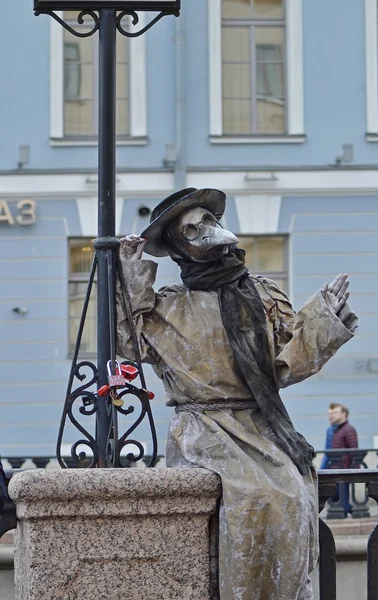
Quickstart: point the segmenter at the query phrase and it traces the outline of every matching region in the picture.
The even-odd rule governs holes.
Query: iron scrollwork
[[[80,38],[86,38],[95,34],[100,29],[100,18],[98,14],[92,10],[82,10],[77,16],[77,21],[79,25],[83,25],[85,22],[84,16],[90,16],[93,20],[93,26],[88,32],[79,32],[67,23],[56,13],[50,10],[35,9],[34,13],[37,16],[44,14],[51,16],[56,21],[69,32],[73,35]],[[129,31],[122,26],[122,21],[126,16],[130,16],[132,25],[135,26],[139,23],[139,17],[136,11],[126,10],[117,13],[116,24],[117,30],[124,36],[131,38],[139,37],[146,32],[163,17],[168,15],[172,15],[172,12],[166,11],[161,12],[144,27],[140,30],[135,32]]]
[[[125,396],[132,395],[138,398],[141,406],[141,410],[139,415],[134,422],[122,436],[118,439],[118,456],[120,457],[122,450],[127,446],[134,446],[139,450],[139,454],[135,455],[135,453],[131,452],[126,455],[126,459],[131,462],[134,462],[142,459],[144,455],[144,446],[138,441],[129,437],[135,431],[138,426],[145,418],[147,416],[155,443],[153,445],[153,455],[150,462],[155,463],[157,454],[157,445],[155,429],[151,413],[149,392],[145,389],[137,389],[135,386],[128,384],[128,388],[119,394],[119,396],[122,400]],[[126,409],[117,405],[116,410],[123,415],[128,415],[134,412],[134,406],[131,405]]]
[[[36,9],[34,12],[37,17],[41,14],[46,14],[50,16],[68,31],[73,35],[80,38],[84,38],[89,37],[93,35],[99,30],[100,24],[100,20],[99,15],[95,12],[91,10],[84,10],[80,12],[77,16],[77,21],[79,25],[83,25],[85,22],[84,16],[90,16],[93,20],[93,24],[92,29],[86,32],[82,32],[78,31],[65,22],[60,16],[53,11]]]
[[[156,23],[163,17],[171,13],[163,11],[160,13],[153,19],[142,29],[136,32],[131,32],[125,29],[122,25],[122,21],[125,16],[130,16],[131,18],[132,25],[135,26],[139,23],[139,18],[138,14],[134,11],[121,11],[117,16],[116,22],[117,30],[123,35],[127,37],[132,38],[139,37],[147,31]]]
[[[134,342],[134,348],[138,362],[126,361],[121,365],[129,366],[133,365],[134,372],[130,379],[139,378],[142,387],[139,388],[126,381],[122,390],[117,390],[117,398],[120,402],[114,403],[109,390],[105,389],[105,393],[101,393],[102,388],[97,391],[99,375],[97,367],[91,362],[87,360],[78,362],[82,336],[98,262],[97,250],[94,256],[78,332],[77,338],[58,437],[57,446],[57,458],[61,468],[67,468],[69,463],[93,468],[97,466],[98,458],[98,452],[96,436],[91,434],[82,424],[73,410],[77,407],[79,416],[88,417],[96,417],[100,401],[106,404],[111,424],[109,431],[107,449],[108,464],[114,467],[125,467],[129,463],[134,463],[144,458],[145,448],[141,442],[130,437],[146,417],[151,431],[152,449],[148,466],[154,466],[157,456],[157,437],[150,404],[153,394],[147,390],[139,353],[135,345],[135,332],[131,331]],[[133,422],[121,436],[118,431],[118,415],[129,416],[136,410],[132,403],[125,408],[123,399],[131,396],[139,400],[140,406],[139,413]],[[70,447],[71,459],[67,459],[62,450],[63,438],[68,421],[83,435]],[[112,289],[112,253],[109,249],[108,260],[109,289]],[[113,299],[110,295],[109,309],[111,318],[109,322],[114,323]],[[122,289],[127,312],[130,314],[127,291]],[[126,456],[126,464],[122,460],[122,455],[125,447],[133,448]],[[78,379],[82,384],[75,388]],[[81,406],[76,405],[77,401],[81,401]],[[132,318],[128,320],[132,325]],[[115,348],[115,341],[111,344]]]

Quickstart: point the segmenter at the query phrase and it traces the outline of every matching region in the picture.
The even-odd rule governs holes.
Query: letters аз
[[[25,226],[34,224],[36,221],[36,204],[34,200],[27,199],[18,201],[14,206],[12,203],[12,211],[7,200],[0,199],[0,227],[2,224],[15,225],[20,225]],[[14,209],[15,206],[16,212]]]

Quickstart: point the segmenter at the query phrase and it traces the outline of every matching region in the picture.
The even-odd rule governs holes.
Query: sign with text
[[[0,224],[13,225],[33,225],[36,221],[36,205],[34,200],[27,199],[18,201],[15,205],[11,204],[5,199],[0,199]]]
[[[180,0],[93,0],[34,0],[34,10],[94,10],[104,8],[112,8],[120,11],[124,10],[141,11],[168,11],[174,13],[178,13],[180,9]]]

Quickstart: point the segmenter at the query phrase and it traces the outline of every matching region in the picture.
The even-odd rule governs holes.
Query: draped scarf
[[[268,428],[268,437],[289,456],[302,475],[307,474],[311,468],[314,450],[302,435],[296,431],[279,394],[274,375],[270,352],[264,305],[245,264],[245,252],[237,247],[231,247],[229,254],[211,263],[201,263],[195,262],[186,257],[175,254],[171,256],[181,267],[181,277],[184,284],[189,290],[216,290],[218,294],[222,319],[233,353],[238,373],[249,389],[259,408],[262,416]]]

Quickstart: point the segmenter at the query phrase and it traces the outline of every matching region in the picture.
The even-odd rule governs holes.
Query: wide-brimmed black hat
[[[226,196],[224,192],[214,189],[204,189],[188,188],[179,191],[165,199],[157,205],[151,213],[150,224],[140,235],[147,240],[144,251],[149,254],[158,257],[168,256],[168,252],[162,238],[163,232],[170,222],[178,216],[190,209],[198,207],[206,208],[219,220],[225,212]]]

